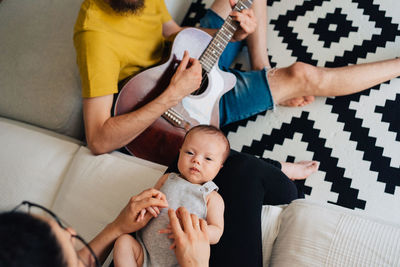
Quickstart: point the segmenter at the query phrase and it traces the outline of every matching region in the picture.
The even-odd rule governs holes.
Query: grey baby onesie
[[[206,219],[207,214],[206,197],[207,195],[218,188],[214,182],[210,181],[202,185],[193,184],[182,178],[177,173],[171,173],[160,190],[162,192],[166,195],[169,207],[175,210],[181,206],[183,206],[191,213],[195,214],[200,218]],[[168,209],[162,209],[157,218],[153,218],[147,225],[147,226],[137,233],[137,238],[144,250],[145,259],[144,266],[158,266],[163,267],[174,266],[178,266],[177,260],[173,250],[169,249],[170,245],[172,244],[172,240],[168,238],[168,234],[161,234],[157,232],[162,229],[166,229],[169,222],[168,213]]]

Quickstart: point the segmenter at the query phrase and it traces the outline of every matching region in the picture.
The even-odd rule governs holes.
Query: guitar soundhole
[[[208,86],[208,77],[207,73],[203,68],[202,71],[202,79],[200,87],[191,94],[195,96],[197,95],[200,95],[205,92]]]

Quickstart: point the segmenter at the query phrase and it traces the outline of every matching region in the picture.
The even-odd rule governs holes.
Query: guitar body
[[[210,42],[212,37],[203,31],[193,28],[188,28],[181,31],[175,38],[168,61],[161,65],[146,70],[136,75],[127,82],[123,87],[120,92],[115,105],[114,115],[121,115],[138,109],[151,101],[161,94],[168,86],[173,75],[183,56],[185,50],[188,50],[190,56],[194,58],[199,58]],[[232,88],[236,82],[236,77],[230,73],[224,72],[218,68],[218,64],[215,64],[207,75],[205,90],[204,88],[199,95],[190,95],[186,97],[176,106],[172,108],[175,111],[189,123],[191,127],[200,124],[210,124],[219,127],[219,101],[222,95]],[[149,127],[125,147],[133,155],[148,160],[165,165],[169,165],[177,156],[185,134],[186,129],[174,125],[162,117],[160,117]]]

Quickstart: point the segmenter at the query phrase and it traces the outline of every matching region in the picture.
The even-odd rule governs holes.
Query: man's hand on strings
[[[234,41],[240,41],[246,38],[247,38],[247,36],[255,31],[257,26],[257,22],[254,13],[252,9],[244,9],[241,11],[233,11],[229,14],[233,19],[235,21],[238,23],[238,28],[233,36],[231,40]],[[236,5],[236,0],[229,0],[230,4],[232,8]]]

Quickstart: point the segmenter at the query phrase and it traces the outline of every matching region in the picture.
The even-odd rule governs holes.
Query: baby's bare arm
[[[207,215],[206,219],[208,226],[208,232],[210,244],[216,244],[219,240],[223,233],[224,225],[224,202],[221,196],[215,190],[209,194],[207,204]]]
[[[155,189],[160,190],[160,189],[167,179],[169,174],[170,173],[166,173],[162,176],[161,176],[157,182],[154,187]]]

